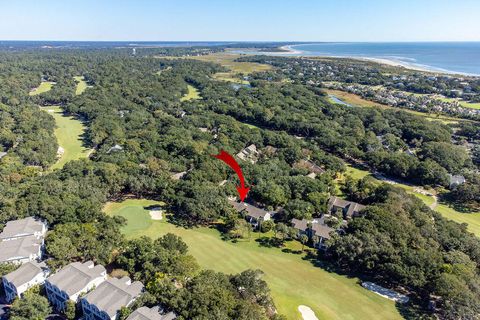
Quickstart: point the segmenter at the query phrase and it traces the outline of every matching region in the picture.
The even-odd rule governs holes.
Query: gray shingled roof
[[[72,263],[66,266],[59,271],[48,278],[48,281],[59,289],[65,292],[70,296],[75,294],[79,292],[89,284],[92,281],[96,278],[101,277],[106,271],[102,265],[96,265],[95,267],[93,261],[88,261],[83,264],[79,262]]]
[[[333,206],[338,207],[345,209],[347,209],[346,213],[347,217],[352,217],[355,212],[359,212],[365,208],[365,206],[354,202],[347,201],[337,197],[334,196],[330,198],[329,203],[329,211],[331,210]]]
[[[295,218],[291,219],[292,227],[296,229],[305,232],[308,228],[308,224],[312,221],[309,221],[305,219],[300,220]]]
[[[305,160],[303,159],[294,164],[294,166],[298,168],[302,168],[306,169],[310,172],[312,173],[321,174],[325,172],[325,170],[313,162],[309,160]]]
[[[19,236],[33,235],[37,232],[41,232],[44,225],[42,221],[33,217],[29,217],[23,219],[11,221],[8,222],[0,235],[0,239],[4,239]]]
[[[84,297],[88,302],[89,304],[94,305],[100,310],[106,312],[112,319],[122,307],[127,306],[137,297],[141,294],[144,288],[143,284],[138,281],[131,283],[130,277],[124,277],[120,279],[113,278],[106,281],[101,284],[94,290],[89,293]]]
[[[39,274],[48,272],[48,268],[44,262],[39,263],[35,262],[27,262],[20,267],[14,271],[4,276],[4,278],[18,288],[18,287],[27,283],[33,279]]]
[[[160,311],[161,311],[159,307],[150,308],[146,307],[141,307],[133,312],[127,319],[128,320],[172,320],[176,319],[176,315],[172,312],[162,315]]]
[[[30,255],[39,253],[39,247],[41,247],[44,239],[39,239],[34,236],[27,236],[21,238],[10,240],[0,241],[0,262],[7,262],[11,260],[16,260],[30,257]]]
[[[336,230],[326,225],[319,223],[313,223],[311,228],[316,236],[320,236],[325,239],[330,239],[331,237],[330,233]]]
[[[247,215],[248,216],[253,217],[257,219],[261,217],[262,218],[264,218],[266,214],[271,213],[260,208],[254,206],[250,204],[244,202],[240,203],[232,200],[229,200],[230,204],[239,212],[246,211]]]

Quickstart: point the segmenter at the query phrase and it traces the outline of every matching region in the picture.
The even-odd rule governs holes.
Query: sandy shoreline
[[[293,45],[285,45],[278,48],[285,51],[283,52],[262,52],[262,54],[283,56],[284,55],[312,58],[318,57],[319,58],[329,58],[346,59],[350,59],[362,61],[368,61],[390,66],[398,67],[402,67],[411,70],[440,74],[459,75],[478,77],[479,75],[470,74],[466,73],[444,70],[432,67],[426,66],[417,65],[401,61],[383,58],[366,57],[352,56],[345,56],[323,55],[309,55],[302,51],[295,49]]]

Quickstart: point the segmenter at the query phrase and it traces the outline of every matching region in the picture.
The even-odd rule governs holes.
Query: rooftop
[[[29,217],[23,219],[11,221],[8,222],[0,235],[0,240],[3,239],[14,237],[31,235],[42,232],[44,228],[45,224],[40,220],[33,217]]]
[[[298,229],[296,230],[306,231],[308,228],[308,224],[309,226],[310,221],[305,219],[300,220],[295,218],[294,217],[291,221],[293,228]]]
[[[172,312],[162,315],[159,307],[149,308],[145,307],[141,307],[132,313],[127,319],[128,320],[172,320],[176,319],[176,315]]]
[[[72,263],[66,266],[59,271],[48,278],[48,281],[59,289],[65,292],[70,296],[71,296],[81,291],[92,281],[96,278],[104,276],[106,272],[105,268],[101,265],[96,265],[95,267],[92,261],[88,261],[84,263],[78,262]]]
[[[138,281],[132,283],[130,277],[124,277],[120,279],[113,278],[106,281],[101,284],[95,289],[89,293],[84,297],[88,302],[89,304],[94,305],[100,310],[106,312],[112,319],[122,307],[127,306],[137,297],[141,294],[144,288],[143,284]]]
[[[27,236],[25,237],[19,238],[11,240],[5,240],[0,242],[0,262],[5,262],[12,261],[24,258],[28,258],[32,255],[38,254],[41,247],[43,243],[43,239],[40,239],[35,236]]]
[[[327,225],[319,223],[312,223],[312,230],[316,236],[319,236],[325,239],[330,239],[331,237],[330,233],[336,230],[332,228]]]
[[[230,204],[239,212],[245,211],[246,212],[248,216],[253,217],[257,219],[260,218],[264,218],[269,212],[271,215],[271,212],[265,210],[244,202],[240,203],[233,200],[229,200]]]
[[[355,213],[360,211],[364,209],[366,207],[363,205],[359,204],[355,202],[348,201],[334,196],[332,196],[329,201],[328,207],[330,211],[333,207],[339,207],[347,210],[346,215],[348,217],[352,217]]]
[[[39,274],[43,273],[47,274],[49,270],[44,262],[39,263],[35,262],[27,262],[14,271],[4,276],[4,278],[18,288],[18,287],[27,283],[37,276]]]

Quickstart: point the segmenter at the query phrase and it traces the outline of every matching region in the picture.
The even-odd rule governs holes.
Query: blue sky
[[[0,40],[113,40],[192,41],[347,41],[480,41],[480,0],[474,0],[197,0],[83,0],[79,1],[61,0],[0,0]]]

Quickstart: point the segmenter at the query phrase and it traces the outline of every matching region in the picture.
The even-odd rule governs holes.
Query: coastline
[[[372,57],[360,56],[346,56],[324,55],[307,54],[305,51],[301,51],[294,48],[295,45],[285,45],[278,48],[285,51],[283,52],[271,52],[253,53],[256,54],[261,54],[281,56],[299,57],[312,58],[326,58],[347,59],[351,59],[361,61],[367,61],[389,66],[398,67],[404,68],[410,70],[425,72],[437,74],[456,75],[466,76],[473,77],[480,77],[480,75],[463,72],[447,70],[426,65],[422,65],[408,62],[385,58]]]

